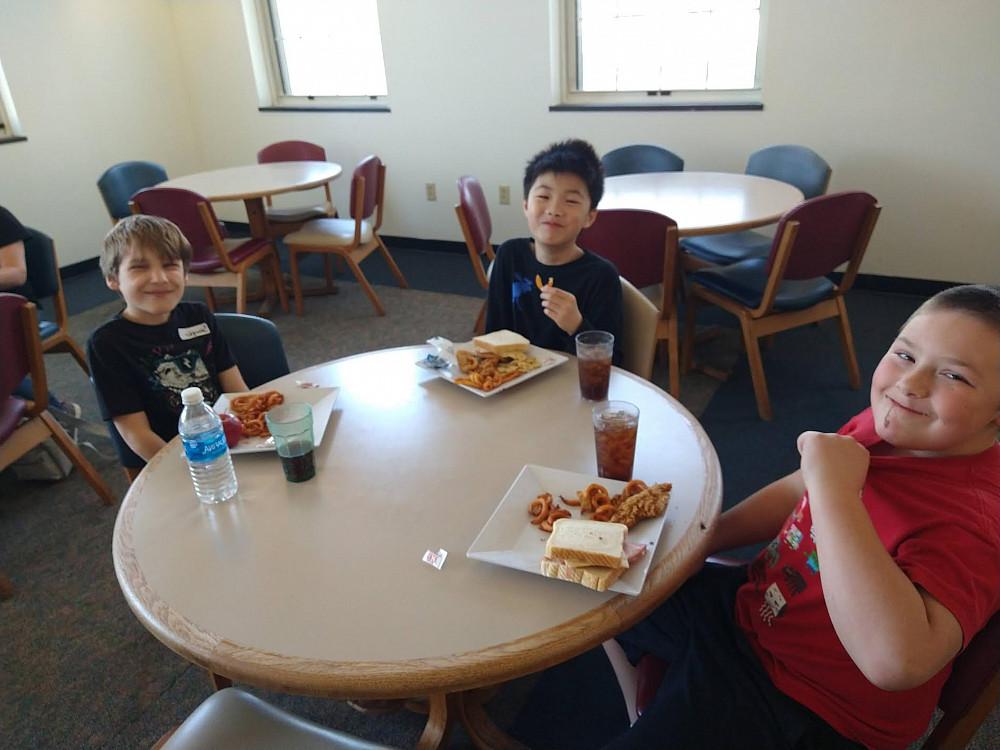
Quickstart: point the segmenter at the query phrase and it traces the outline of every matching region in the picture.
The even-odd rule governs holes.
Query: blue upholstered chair
[[[146,161],[127,161],[114,165],[106,170],[98,180],[97,185],[107,208],[113,224],[131,214],[129,203],[131,196],[141,189],[153,186],[167,180],[167,173],[161,165]]]
[[[660,146],[645,144],[634,144],[615,149],[605,154],[601,160],[607,177],[625,174],[684,171],[684,160],[672,152]]]
[[[808,199],[781,217],[769,255],[724,266],[712,266],[689,273],[683,362],[690,364],[697,303],[704,301],[730,312],[739,319],[750,368],[759,416],[768,421],[772,415],[758,340],[775,333],[829,318],[837,318],[851,387],[860,387],[860,375],[843,297],[853,284],[880,210],[874,197],[864,192],[845,192]],[[847,266],[839,285],[826,277],[846,262]]]
[[[800,188],[806,200],[825,194],[831,175],[831,167],[820,156],[807,147],[795,145],[776,145],[756,151],[749,158],[745,174],[780,180]],[[751,231],[741,231],[730,233],[686,238],[681,241],[682,259],[686,268],[691,269],[714,265],[726,265],[748,259],[766,256],[771,249],[772,238],[767,235]]]

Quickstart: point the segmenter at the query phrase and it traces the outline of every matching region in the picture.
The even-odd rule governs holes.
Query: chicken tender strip
[[[612,516],[610,520],[612,522],[625,524],[630,529],[639,522],[648,518],[654,518],[664,513],[668,505],[670,492],[672,488],[671,483],[659,483],[651,486],[644,490],[625,499]]]

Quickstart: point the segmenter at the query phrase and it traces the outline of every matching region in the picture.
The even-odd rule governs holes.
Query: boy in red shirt
[[[1000,606],[1000,286],[970,285],[948,289],[925,302],[908,320],[872,375],[871,407],[852,419],[835,435],[807,431],[798,437],[802,468],[760,490],[724,514],[713,531],[711,548],[717,551],[774,539],[747,568],[706,567],[646,620],[619,637],[631,659],[652,652],[671,664],[651,706],[611,747],[784,748],[853,747],[904,748],[925,731],[954,659]]]

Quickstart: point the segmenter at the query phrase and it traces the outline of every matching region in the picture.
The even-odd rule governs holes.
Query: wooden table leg
[[[450,734],[451,728],[457,714],[454,705],[456,694],[438,694],[427,698],[428,719],[416,746],[416,750],[437,750],[445,746]]]
[[[495,695],[496,688],[487,688],[480,690],[468,691],[455,696],[460,721],[474,744],[479,750],[529,750],[529,748],[508,735],[495,724],[483,708],[483,704]]]
[[[206,670],[214,691],[218,691],[232,686],[232,680],[226,677],[207,670]]]
[[[255,238],[269,238],[269,228],[263,198],[259,197],[256,198],[246,198],[244,202],[251,234]]]

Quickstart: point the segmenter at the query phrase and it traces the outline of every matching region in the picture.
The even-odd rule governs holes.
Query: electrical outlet
[[[437,201],[436,187],[436,183],[425,183],[426,201]]]
[[[499,203],[502,205],[510,205],[510,186],[506,185],[499,185]]]

